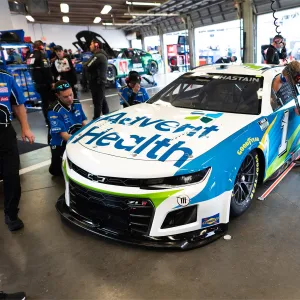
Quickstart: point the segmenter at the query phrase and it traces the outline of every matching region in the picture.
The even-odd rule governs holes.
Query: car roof
[[[219,74],[240,75],[257,76],[261,76],[259,77],[265,76],[267,72],[268,73],[281,72],[283,68],[279,66],[275,65],[257,64],[234,64],[236,63],[230,64],[224,64],[206,65],[199,67],[196,68],[192,70],[194,76],[201,75],[203,75],[203,73],[210,74],[208,73]]]

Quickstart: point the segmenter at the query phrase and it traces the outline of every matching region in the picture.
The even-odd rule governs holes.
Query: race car
[[[139,49],[128,48],[124,48],[117,51],[115,49],[114,51],[117,55],[117,57],[113,59],[109,59],[108,62],[107,80],[113,82],[119,78],[125,78],[132,70],[136,71],[141,75],[145,74],[150,75],[155,75],[158,71],[158,62],[152,58],[151,54]]]
[[[151,75],[155,75],[158,71],[158,62],[153,58],[151,54],[139,49],[128,48],[116,49],[112,49],[105,39],[101,35],[91,31],[82,31],[76,34],[77,41],[72,44],[79,50],[84,52],[81,60],[77,60],[75,67],[77,73],[83,72],[82,62],[87,61],[92,55],[89,49],[90,44],[93,39],[96,39],[100,41],[103,49],[108,55],[108,61],[107,80],[110,84],[114,84],[118,79],[125,78],[132,70],[136,71],[141,75],[146,74]]]
[[[271,90],[273,79],[281,73],[282,67],[250,65],[226,65],[203,66],[184,74],[157,93],[146,103],[133,106],[111,113],[93,121],[69,139],[63,159],[63,168],[65,180],[65,192],[58,200],[56,207],[63,218],[80,227],[104,237],[124,242],[152,247],[178,248],[184,250],[204,245],[222,236],[227,230],[230,217],[242,215],[250,206],[253,201],[257,185],[277,176],[300,155],[300,117],[296,115],[297,90],[287,82],[284,85],[285,100],[274,98]]]

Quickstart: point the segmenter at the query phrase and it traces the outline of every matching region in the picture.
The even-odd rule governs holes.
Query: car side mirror
[[[257,96],[259,100],[262,100],[263,96],[263,88],[260,88],[257,92]]]

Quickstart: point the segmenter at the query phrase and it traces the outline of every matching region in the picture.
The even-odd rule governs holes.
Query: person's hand
[[[31,144],[33,144],[34,143],[35,137],[31,131],[30,129],[24,129],[26,130],[22,130],[22,139],[25,143],[27,138],[29,142]]]
[[[136,83],[133,89],[133,91],[136,95],[140,89],[140,84]]]
[[[296,115],[300,116],[300,113],[298,109],[297,108],[296,106],[294,109],[294,110],[296,114]]]

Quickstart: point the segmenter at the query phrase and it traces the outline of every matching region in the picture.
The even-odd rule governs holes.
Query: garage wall
[[[45,37],[47,43],[55,42],[56,44],[68,49],[70,48],[74,50],[76,48],[71,44],[76,41],[76,35],[79,31],[86,30],[90,30],[100,34],[110,45],[112,47],[117,47],[115,48],[124,47],[129,47],[129,41],[126,39],[124,31],[120,30],[112,29],[104,29],[100,26],[84,26],[64,25],[46,24],[28,23],[28,33],[25,34],[31,36],[33,41]]]
[[[11,28],[16,29],[23,29],[25,33],[25,37],[27,35],[28,31],[28,25],[26,17],[24,15],[16,14],[11,14],[11,19],[13,27]]]

